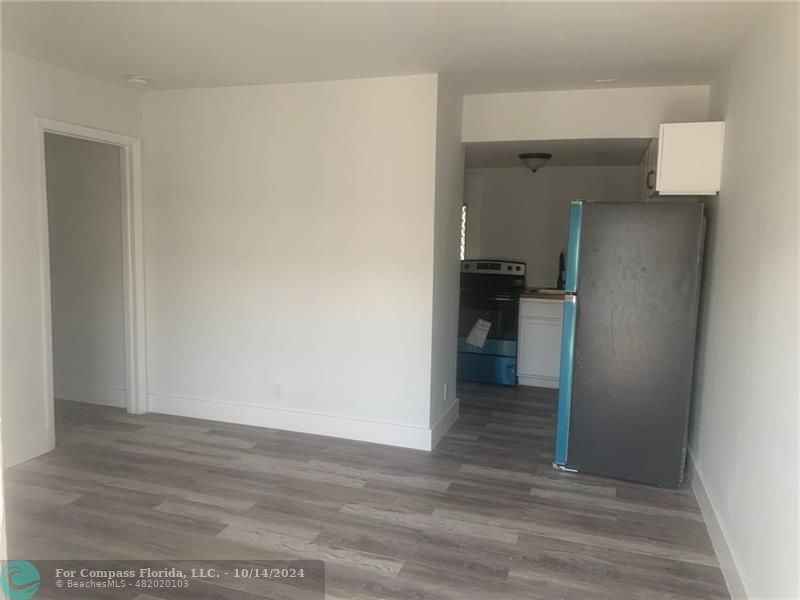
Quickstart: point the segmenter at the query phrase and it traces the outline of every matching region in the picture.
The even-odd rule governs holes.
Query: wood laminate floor
[[[153,414],[134,416],[116,409],[59,400],[56,407],[58,445],[54,451],[6,471],[9,556],[30,558],[257,559],[308,558],[326,561],[328,598],[443,599],[653,599],[728,598],[725,585],[694,497],[689,489],[669,490],[582,475],[555,472],[551,466],[554,432],[555,393],[549,390],[472,385],[460,387],[461,418],[432,453],[303,434]]]

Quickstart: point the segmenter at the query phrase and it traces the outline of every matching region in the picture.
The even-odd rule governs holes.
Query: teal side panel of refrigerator
[[[572,391],[572,377],[574,354],[574,344],[577,304],[575,295],[565,296],[564,307],[561,350],[556,430],[556,445],[554,461],[556,465],[563,466],[567,464]]]

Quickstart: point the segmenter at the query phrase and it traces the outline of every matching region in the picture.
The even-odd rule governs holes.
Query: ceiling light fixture
[[[599,79],[595,79],[595,83],[612,83],[616,81],[616,79],[614,78],[601,78]]]
[[[148,79],[140,75],[134,75],[125,75],[127,83],[132,86],[141,87],[147,86],[149,83]]]
[[[534,173],[548,162],[552,158],[552,154],[548,153],[523,153],[518,155],[523,164]]]

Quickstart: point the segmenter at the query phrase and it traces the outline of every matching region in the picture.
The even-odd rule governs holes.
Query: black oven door
[[[478,319],[482,319],[492,324],[486,339],[495,340],[517,341],[518,331],[519,295],[513,291],[505,292],[496,291],[492,292],[479,289],[462,288],[461,293],[458,334],[459,338],[466,338]]]

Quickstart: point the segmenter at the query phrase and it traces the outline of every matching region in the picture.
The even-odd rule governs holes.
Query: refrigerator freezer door
[[[700,203],[664,203],[584,203],[581,228],[579,301],[577,305],[567,466],[578,470],[665,486],[677,486],[682,479],[691,389],[704,222]]]

